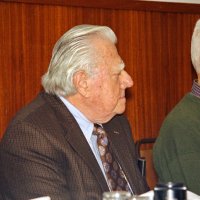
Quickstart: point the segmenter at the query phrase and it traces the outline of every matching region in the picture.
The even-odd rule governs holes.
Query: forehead
[[[96,44],[95,49],[96,50],[95,52],[96,56],[95,56],[97,60],[98,66],[102,66],[105,70],[106,65],[107,66],[109,67],[109,69],[116,70],[122,70],[125,66],[123,61],[119,55],[116,46],[112,42],[107,39],[104,39],[100,38],[95,41]]]

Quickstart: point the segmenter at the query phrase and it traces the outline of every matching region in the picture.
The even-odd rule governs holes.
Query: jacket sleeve
[[[50,196],[52,200],[55,199],[57,200],[70,199],[70,194],[67,189],[66,185],[66,181],[64,177],[64,172],[61,166],[66,162],[63,158],[55,144],[45,135],[41,132],[29,124],[22,123],[24,124],[17,123],[9,128],[5,136],[0,144],[0,186],[2,195],[4,200],[11,199],[15,199],[26,200],[43,196]]]

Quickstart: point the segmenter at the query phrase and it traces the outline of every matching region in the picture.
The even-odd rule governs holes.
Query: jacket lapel
[[[87,142],[87,141],[83,135],[83,134],[79,127],[75,127],[78,124],[71,124],[71,128],[67,131],[68,133],[72,131],[69,130],[78,130],[73,132],[72,134],[68,134],[67,133],[66,138],[71,145],[74,149],[85,162],[91,170],[95,176],[101,187],[103,191],[107,191],[108,189],[108,187],[103,174],[98,164],[94,155]],[[78,129],[79,128],[79,131]]]
[[[109,138],[110,144],[111,142],[111,147],[113,150],[114,155],[115,155],[117,160],[122,168],[131,187],[133,191],[133,192],[138,191],[136,183],[138,182],[138,177],[136,176],[138,173],[136,168],[138,166],[134,164],[135,162],[133,158],[134,152],[130,152],[130,150],[128,146],[129,140],[128,142],[128,137],[126,137],[124,132],[128,130],[122,130],[122,126],[118,125],[120,124],[114,120],[112,120],[112,126],[109,124],[105,124],[105,126],[104,126],[107,132]]]
[[[68,142],[72,147],[79,155],[89,167],[99,183],[102,189],[102,191],[108,191],[109,189],[106,182],[101,170],[91,149],[78,124],[72,115],[63,103],[57,96],[51,95],[44,93],[44,97],[46,101],[48,101],[51,106],[54,110],[59,122],[62,126],[65,133],[65,137]]]

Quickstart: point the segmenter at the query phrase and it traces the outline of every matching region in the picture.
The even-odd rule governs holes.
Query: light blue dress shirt
[[[92,134],[94,128],[94,124],[90,121],[74,106],[67,100],[63,97],[59,96],[59,97],[71,113],[74,117],[81,129],[92,151],[103,173],[106,180],[107,181],[106,175],[104,170],[103,167],[99,152],[97,145],[97,136]]]

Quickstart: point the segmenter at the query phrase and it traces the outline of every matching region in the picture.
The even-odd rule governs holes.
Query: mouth
[[[126,97],[124,96],[123,96],[119,98],[121,99],[119,100],[123,100],[126,101]]]
[[[120,96],[121,99],[126,98],[125,95],[126,94],[121,94],[121,98]]]
[[[125,91],[121,91],[121,93],[119,97],[120,100],[126,100]]]

